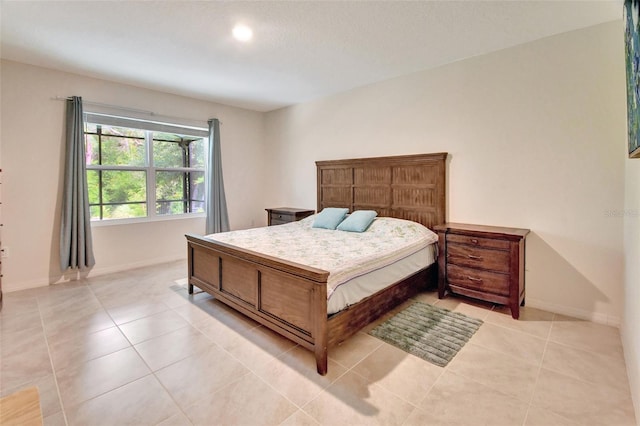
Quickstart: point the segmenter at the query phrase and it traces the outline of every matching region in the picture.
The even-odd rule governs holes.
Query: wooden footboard
[[[193,235],[186,235],[188,242],[188,277],[189,293],[193,292],[194,285],[214,296],[221,301],[276,332],[313,351],[316,357],[318,373],[324,375],[327,371],[327,348],[328,344],[327,319],[327,280],[329,272],[259,254]]]
[[[421,271],[363,300],[332,316],[327,317],[327,284],[328,272],[266,256],[193,235],[186,235],[188,242],[188,276],[189,294],[193,292],[194,285],[214,296],[219,300],[285,337],[314,352],[318,374],[325,375],[327,371],[327,348],[339,344],[371,322],[431,284],[435,286],[437,280],[436,265]]]

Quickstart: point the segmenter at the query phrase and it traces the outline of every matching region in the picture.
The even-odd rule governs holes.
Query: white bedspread
[[[412,254],[437,241],[437,235],[422,225],[414,222],[398,219],[382,217],[376,218],[366,232],[359,233],[312,228],[315,215],[299,221],[276,226],[249,229],[208,235],[207,238],[264,254],[324,270],[329,272],[327,291],[328,299],[339,285],[353,278],[385,266]]]

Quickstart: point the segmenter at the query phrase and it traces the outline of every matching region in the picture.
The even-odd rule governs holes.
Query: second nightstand
[[[438,234],[439,255],[438,260],[439,277],[438,292],[439,298],[443,298],[446,291],[509,306],[514,319],[519,319],[519,308],[525,302],[525,279],[524,275],[525,255],[525,237],[529,233],[528,229],[511,228],[453,223],[448,223],[433,227]]]
[[[298,221],[307,217],[315,213],[315,210],[302,209],[283,207],[277,208],[269,208],[265,209],[268,215],[268,226],[283,224],[291,222]]]

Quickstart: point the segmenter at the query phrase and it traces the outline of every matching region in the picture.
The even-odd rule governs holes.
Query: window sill
[[[154,222],[169,221],[202,218],[206,217],[206,213],[191,213],[189,214],[171,215],[147,217],[135,218],[117,219],[95,220],[91,220],[91,227],[100,227],[122,225],[136,224]]]

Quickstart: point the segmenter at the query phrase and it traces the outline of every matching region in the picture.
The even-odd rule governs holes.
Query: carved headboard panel
[[[430,228],[446,221],[446,201],[445,197],[446,179],[446,161],[447,153],[367,158],[343,160],[317,161],[317,210],[321,211],[324,207],[346,207],[352,210],[376,210],[379,216],[385,216],[411,220],[422,224]]]

